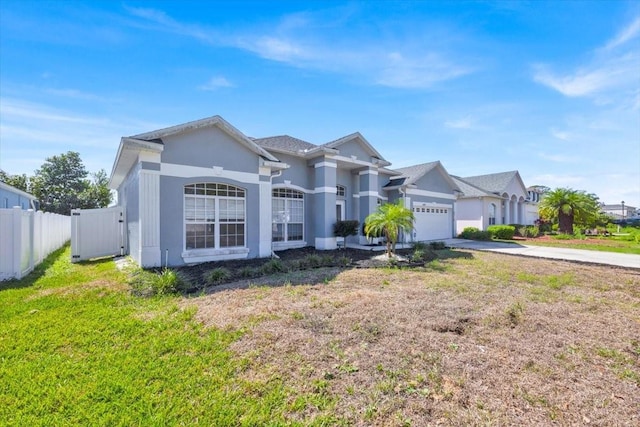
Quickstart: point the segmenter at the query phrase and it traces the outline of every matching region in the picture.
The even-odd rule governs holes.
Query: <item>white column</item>
[[[271,182],[260,182],[259,187],[259,257],[267,257],[271,255],[272,245],[272,190]]]

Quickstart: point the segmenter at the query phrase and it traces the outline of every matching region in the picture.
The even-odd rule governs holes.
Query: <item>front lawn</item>
[[[608,252],[635,254],[640,255],[640,243],[625,236],[586,236],[583,238],[557,238],[557,236],[542,236],[535,238],[531,238],[517,241],[530,245],[554,247],[560,247]]]
[[[389,426],[458,425],[638,425],[640,421],[640,281],[637,271],[471,251],[452,251],[466,255],[432,261],[424,267],[410,269],[322,267],[304,275],[307,284],[288,285],[292,273],[252,278],[250,284],[216,286],[198,297],[165,296],[149,298],[135,297],[111,259],[71,265],[68,248],[51,255],[48,262],[24,280],[0,284],[0,425],[18,426],[95,425],[247,425],[382,425]]]

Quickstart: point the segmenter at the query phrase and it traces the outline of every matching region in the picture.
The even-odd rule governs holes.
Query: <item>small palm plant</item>
[[[410,232],[413,228],[413,224],[415,220],[413,213],[410,209],[404,207],[402,198],[396,203],[387,203],[378,207],[377,211],[367,216],[365,220],[365,234],[369,237],[381,234],[385,236],[387,253],[389,259],[395,255],[395,246],[401,230],[405,232]]]

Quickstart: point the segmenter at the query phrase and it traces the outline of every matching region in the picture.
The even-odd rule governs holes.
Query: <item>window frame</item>
[[[182,241],[183,254],[203,252],[214,252],[242,249],[247,249],[247,190],[243,188],[230,184],[215,182],[200,182],[183,185],[183,228]],[[213,226],[212,246],[207,246],[207,237],[205,231],[205,245],[201,247],[188,247],[189,239],[187,230],[189,225],[203,225],[208,226]],[[242,242],[238,245],[223,245],[223,239],[229,239],[229,232],[222,235],[221,228],[230,225],[242,225]],[[222,218],[223,213],[229,214],[229,201],[234,202],[236,218]],[[193,208],[188,207],[187,199],[194,199]],[[193,209],[193,219],[189,219],[189,209]],[[197,200],[203,200],[200,213]],[[227,209],[221,209],[221,200],[225,202]],[[237,210],[238,202],[242,203],[241,213]],[[235,238],[241,235],[236,228]],[[198,218],[198,214],[203,215]]]
[[[274,246],[286,247],[299,246],[305,246],[305,227],[306,223],[305,218],[305,194],[301,191],[289,188],[272,188],[272,205],[271,214],[272,230],[271,241]],[[290,225],[299,225],[301,230],[299,238],[292,239],[290,234],[298,235],[298,233],[291,233]],[[278,225],[282,225],[282,240],[274,240],[274,233],[277,229]],[[298,210],[297,216],[302,221],[291,221],[291,214],[292,209]],[[276,214],[276,202],[283,204],[283,209]],[[282,220],[278,222],[278,215],[281,215]],[[301,205],[292,207],[293,203]]]

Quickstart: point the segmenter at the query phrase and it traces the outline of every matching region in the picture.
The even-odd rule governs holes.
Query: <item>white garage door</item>
[[[414,203],[412,208],[415,218],[414,241],[426,241],[433,240],[448,239],[452,237],[452,218],[453,210],[451,205],[438,205]]]

